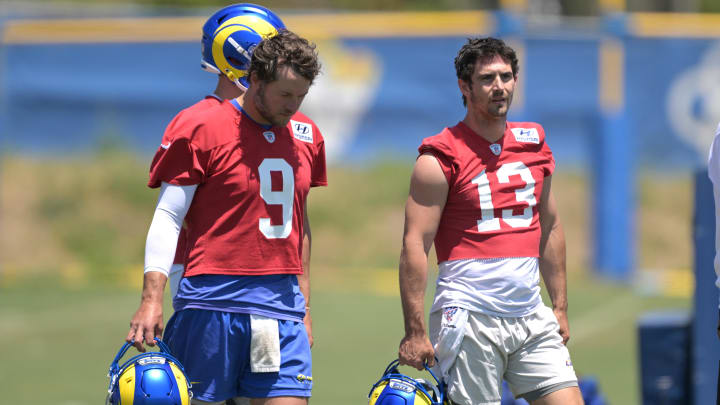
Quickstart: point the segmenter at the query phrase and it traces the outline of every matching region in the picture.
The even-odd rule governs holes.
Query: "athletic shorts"
[[[310,397],[312,385],[311,354],[307,333],[303,322],[288,321],[254,315],[195,309],[185,309],[174,313],[168,322],[164,334],[164,340],[183,366],[192,385],[193,398],[208,402],[222,401],[235,397],[264,398],[283,396]]]
[[[563,388],[577,385],[577,380],[568,351],[558,332],[559,325],[550,307],[543,306],[537,311],[525,317],[496,317],[455,307],[445,308],[430,315],[430,338],[439,361],[436,369],[443,377],[448,385],[448,395],[453,402],[460,405],[497,404],[501,404],[502,380],[506,380],[514,396],[521,397],[525,394],[532,394],[549,387]],[[544,395],[554,391],[550,389]]]

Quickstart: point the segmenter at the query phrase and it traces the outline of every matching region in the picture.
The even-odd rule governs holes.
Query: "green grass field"
[[[3,223],[0,247],[3,259],[0,281],[0,379],[3,383],[2,403],[22,404],[51,403],[62,405],[97,404],[104,400],[109,362],[123,342],[129,320],[138,305],[144,241],[157,193],[145,187],[147,161],[119,152],[104,152],[97,155],[58,160],[4,157],[0,173],[0,204]],[[331,188],[312,190],[309,202],[313,232],[312,309],[314,324],[314,404],[364,404],[369,389],[395,354],[403,333],[396,270],[411,161],[358,169],[330,168]],[[675,289],[656,289],[653,294],[641,294],[637,288],[596,279],[589,270],[589,206],[586,179],[581,173],[557,173],[553,184],[567,235],[571,334],[570,348],[577,373],[597,377],[603,392],[614,405],[639,404],[636,320],[649,310],[688,308],[691,278]],[[643,209],[638,209],[638,268],[660,273],[668,269],[687,276],[691,263],[690,225],[692,193],[689,177],[658,181],[651,175],[643,175],[638,198]],[[676,191],[673,202],[652,198],[669,185]]]

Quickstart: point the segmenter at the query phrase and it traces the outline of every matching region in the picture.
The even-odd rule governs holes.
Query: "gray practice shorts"
[[[543,305],[537,312],[523,317],[497,317],[453,307],[434,312],[430,316],[430,336],[440,363],[435,367],[446,379],[450,399],[458,405],[500,404],[503,378],[507,381],[514,396],[533,400],[559,389],[577,385],[577,380],[568,351],[558,332],[559,326],[551,309]]]

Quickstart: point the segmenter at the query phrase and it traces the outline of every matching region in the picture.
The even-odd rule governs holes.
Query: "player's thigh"
[[[246,362],[249,349],[249,323],[247,315],[216,311],[193,309],[186,309],[174,313],[167,325],[164,338],[174,356],[180,360],[192,384],[193,397],[194,401],[219,402],[238,396],[238,382],[243,368],[238,367]]]
[[[451,400],[457,405],[494,404],[500,404],[502,378],[507,359],[502,349],[502,343],[492,331],[497,331],[499,327],[497,320],[486,315],[475,312],[471,312],[468,317],[465,336],[463,338],[455,361],[450,369],[448,385],[448,394]]]
[[[292,397],[303,398],[310,397],[313,384],[312,375],[312,362],[309,342],[304,323],[300,321],[278,320],[278,335],[280,351],[280,364],[279,371],[265,372],[252,372],[252,364],[247,367],[241,378],[239,396],[252,398],[251,403],[256,399],[268,399],[282,397],[290,397],[286,400],[290,404],[294,403]],[[248,362],[252,363],[254,361],[251,357]]]
[[[527,343],[520,349],[509,356],[505,377],[512,392],[516,396],[526,397],[533,400],[537,395],[546,396],[556,390],[560,390],[577,385],[577,380],[568,349],[562,342],[562,338],[558,332],[558,324],[551,309],[544,306],[531,316],[524,317],[522,321],[529,332]]]

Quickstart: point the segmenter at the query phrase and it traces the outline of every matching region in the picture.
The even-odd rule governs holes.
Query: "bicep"
[[[429,154],[423,154],[417,160],[411,178],[410,189],[405,211],[405,240],[413,239],[417,241],[422,240],[425,251],[429,249],[438,227],[447,198],[449,186],[439,163],[435,157]]]

